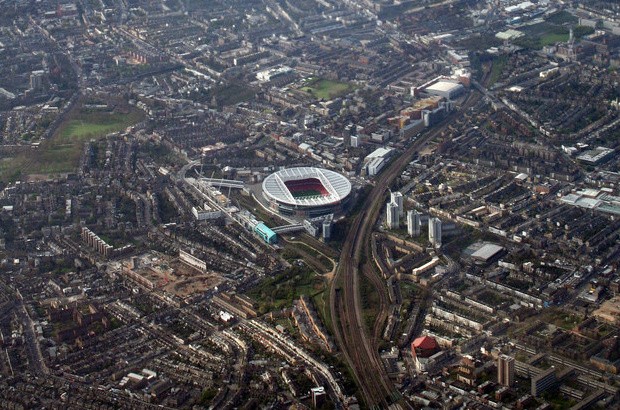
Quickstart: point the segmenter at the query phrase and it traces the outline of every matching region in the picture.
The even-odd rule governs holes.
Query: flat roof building
[[[267,82],[279,76],[292,73],[293,69],[287,66],[281,66],[281,67],[266,69],[268,70],[263,70],[256,73],[256,77],[259,81],[263,82]]]
[[[269,244],[273,244],[276,242],[277,238],[277,234],[268,227],[262,222],[259,222],[254,228],[254,232],[258,234],[265,242]]]
[[[428,235],[429,241],[434,248],[440,248],[442,244],[442,221],[438,218],[430,218],[428,224]]]
[[[407,226],[408,234],[412,237],[416,237],[420,235],[420,224],[421,226],[420,216],[416,210],[411,210],[407,212]]]
[[[451,99],[455,98],[464,92],[464,87],[460,84],[455,82],[445,81],[437,81],[437,82],[427,87],[423,90],[428,94],[443,97],[447,99]]]
[[[583,162],[590,164],[597,164],[601,162],[612,154],[613,154],[614,150],[610,148],[599,146],[597,148],[583,152],[581,155],[577,156],[577,159]]]
[[[501,255],[504,250],[504,247],[488,242],[477,242],[467,247],[464,251],[464,254],[469,257],[473,260],[478,263],[488,263],[497,258]]]
[[[389,158],[393,153],[394,149],[392,148],[379,147],[365,157],[366,162],[367,161],[376,158]]]
[[[533,376],[531,380],[531,394],[536,397],[555,386],[557,382],[557,379],[554,366],[550,368],[537,376]]]
[[[480,249],[476,250],[471,256],[473,259],[483,261],[481,262],[486,262],[490,260],[501,252],[504,248],[498,245],[488,243],[483,245]]]
[[[400,224],[399,217],[399,209],[397,204],[393,202],[389,202],[386,207],[386,224],[389,229],[398,229]]]
[[[515,358],[502,354],[498,359],[497,369],[498,379],[498,384],[505,386],[510,387],[514,384],[515,362]]]

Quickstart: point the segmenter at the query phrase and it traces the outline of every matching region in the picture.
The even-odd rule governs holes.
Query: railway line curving
[[[383,205],[383,200],[386,190],[419,149],[442,132],[450,122],[456,118],[456,114],[452,114],[442,125],[421,136],[408,147],[403,154],[396,158],[378,178],[371,192],[365,199],[360,212],[354,219],[345,241],[336,273],[330,289],[330,308],[336,341],[340,347],[348,364],[351,368],[365,404],[369,408],[386,408],[396,403],[405,408],[410,407],[399,395],[389,378],[378,353],[377,346],[378,338],[369,334],[364,324],[359,289],[360,274],[363,270],[362,261],[363,251],[370,256],[369,249],[373,227],[377,220]],[[370,281],[378,292],[387,292],[382,278],[376,276],[372,269],[368,269]],[[471,94],[464,103],[462,112],[481,99],[479,94]],[[381,298],[383,304],[382,309],[387,309],[387,299]]]

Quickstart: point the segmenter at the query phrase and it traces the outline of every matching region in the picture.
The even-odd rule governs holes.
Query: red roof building
[[[414,340],[411,345],[413,357],[418,357],[427,358],[433,355],[439,351],[439,346],[434,338],[429,336],[423,336]]]

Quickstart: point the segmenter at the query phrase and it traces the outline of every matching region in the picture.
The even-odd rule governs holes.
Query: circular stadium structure
[[[296,167],[281,170],[271,174],[264,179],[262,186],[263,195],[272,209],[283,215],[299,218],[312,218],[332,213],[336,214],[342,212],[348,203],[351,190],[351,184],[347,178],[336,172],[320,168],[310,167]]]

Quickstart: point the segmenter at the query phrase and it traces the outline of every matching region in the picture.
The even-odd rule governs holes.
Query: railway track
[[[407,148],[404,153],[394,160],[377,179],[375,185],[362,204],[360,213],[356,216],[348,233],[333,283],[330,289],[330,308],[336,341],[340,347],[348,364],[352,368],[356,383],[360,390],[362,398],[368,408],[387,408],[394,404],[402,408],[411,407],[398,393],[389,378],[377,351],[378,333],[374,331],[369,335],[364,323],[359,288],[360,274],[366,273],[369,280],[380,294],[381,302],[386,305],[380,307],[381,311],[387,308],[387,294],[384,281],[372,270],[361,266],[364,254],[371,257],[370,244],[372,229],[377,220],[384,203],[384,197],[387,189],[408,163],[418,150],[445,130],[447,125],[456,119],[456,114],[452,114],[442,125],[420,137]],[[462,112],[480,100],[480,95],[471,93],[462,106]],[[379,313],[375,326],[381,323],[381,315]]]

